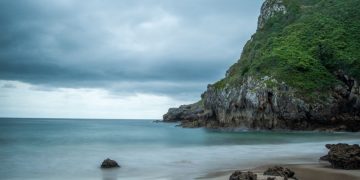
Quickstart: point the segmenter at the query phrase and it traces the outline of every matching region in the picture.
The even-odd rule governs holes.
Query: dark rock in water
[[[280,176],[286,178],[291,178],[296,179],[294,175],[296,174],[292,171],[290,169],[278,166],[273,166],[275,167],[271,167],[267,169],[264,173],[264,175],[275,176]]]
[[[251,172],[246,172],[236,171],[230,176],[229,180],[257,180],[257,175]]]
[[[328,154],[320,158],[320,160],[329,161],[331,164],[333,168],[344,169],[360,169],[360,149],[359,145],[355,144],[355,145],[344,144],[338,143],[340,144],[327,144],[326,146],[329,150]]]
[[[101,165],[101,168],[115,168],[120,167],[116,161],[114,160],[112,160],[108,158],[104,160]]]
[[[273,177],[268,177],[267,180],[275,180],[277,178]]]

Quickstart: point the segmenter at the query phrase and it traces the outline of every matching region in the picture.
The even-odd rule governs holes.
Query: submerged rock
[[[358,144],[352,145],[338,143],[340,144],[327,144],[326,146],[329,150],[328,154],[320,158],[320,160],[329,161],[331,164],[333,168],[344,169],[360,169],[360,148]]]
[[[229,180],[257,180],[257,175],[255,173],[251,172],[244,172],[240,171],[236,171],[230,176]]]
[[[291,170],[290,169],[278,166],[273,166],[275,167],[271,167],[267,169],[264,173],[264,175],[273,176],[280,176],[286,178],[291,178],[296,179],[295,176],[295,172],[294,172]]]
[[[108,158],[104,160],[101,165],[101,168],[116,168],[120,167],[116,161],[114,160],[112,160]]]

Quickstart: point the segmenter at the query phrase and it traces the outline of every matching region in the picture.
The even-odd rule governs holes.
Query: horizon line
[[[0,119],[61,119],[78,120],[163,120],[161,119],[152,119],[146,118],[142,119],[136,118],[77,118],[61,117],[0,117]]]

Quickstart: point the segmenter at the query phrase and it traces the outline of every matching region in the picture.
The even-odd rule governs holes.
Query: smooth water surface
[[[327,152],[323,146],[327,143],[360,143],[360,133],[330,133],[308,132],[270,132],[250,131],[230,132],[200,129],[186,129],[177,127],[172,123],[157,123],[147,120],[108,120],[54,119],[17,119],[1,118],[0,123],[0,179],[34,179],[38,180],[59,179],[97,179],[101,180],[130,179],[192,179],[203,175],[207,173],[221,170],[252,167],[268,163],[308,163],[317,162],[319,157]],[[116,159],[122,167],[114,170],[101,170],[99,167],[104,158]]]

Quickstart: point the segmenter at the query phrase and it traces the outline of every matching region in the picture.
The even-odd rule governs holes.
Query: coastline
[[[280,166],[288,168],[294,171],[297,178],[301,180],[318,180],[322,179],[331,180],[356,180],[360,179],[360,170],[352,170],[334,169],[329,166],[329,164],[321,162],[322,163],[304,164],[283,164],[278,166]],[[227,170],[210,173],[204,176],[196,178],[194,179],[205,180],[228,180],[230,176],[235,170]],[[258,174],[260,180],[261,180],[261,176],[264,171],[268,168],[275,165],[266,165],[248,169],[240,169],[243,171],[251,171]],[[276,179],[282,179],[281,177]]]

